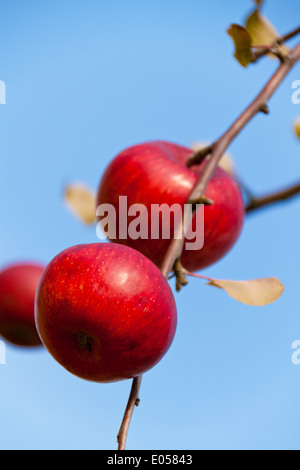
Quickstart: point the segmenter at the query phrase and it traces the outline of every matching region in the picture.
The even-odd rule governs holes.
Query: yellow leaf
[[[262,15],[258,9],[257,9],[247,18],[245,27],[251,38],[253,46],[271,46],[280,36],[274,26]],[[286,46],[282,45],[277,47],[284,55],[289,50]],[[275,57],[274,55],[270,54],[271,57]]]
[[[196,152],[198,150],[202,150],[202,149],[207,147],[212,144],[210,143],[212,142],[204,141],[195,141],[197,142],[193,142],[190,146],[190,148]]]
[[[225,290],[229,296],[240,302],[253,306],[263,306],[275,302],[282,294],[284,290],[284,286],[282,284],[277,278],[272,277],[270,278],[265,278],[247,281],[214,280],[211,280],[208,284]]]
[[[294,126],[294,131],[297,137],[300,138],[300,118],[299,118],[295,121]]]
[[[229,35],[233,40],[235,45],[235,52],[234,56],[243,67],[247,67],[247,65],[253,61],[252,43],[250,34],[245,28],[241,26],[236,24],[232,24],[230,28],[227,31]]]
[[[222,157],[219,163],[219,166],[230,175],[233,176],[234,176],[235,172],[234,164],[231,155],[228,154],[230,153],[225,153]]]
[[[83,184],[73,184],[66,187],[64,195],[64,199],[67,206],[72,213],[80,219],[84,223],[89,225],[93,224],[96,220],[96,197],[93,191]]]
[[[235,169],[233,159],[231,155],[227,152],[222,156],[222,157],[219,163],[219,166],[230,175],[234,177],[235,171]],[[191,145],[191,149],[195,151],[201,150],[207,147],[212,144],[208,142],[196,142]]]

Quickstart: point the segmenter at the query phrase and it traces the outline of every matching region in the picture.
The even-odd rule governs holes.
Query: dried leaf
[[[222,157],[219,163],[219,166],[230,175],[234,177],[235,171],[235,169],[233,159],[231,155],[227,152],[222,156]],[[195,151],[201,150],[207,147],[212,144],[209,142],[196,142],[191,145],[191,149]]]
[[[271,46],[280,36],[274,26],[262,15],[257,8],[253,13],[252,12],[246,21],[245,27],[251,38],[252,42],[252,46]],[[286,46],[282,45],[278,46],[278,50],[283,54],[287,53],[289,49]],[[269,54],[273,58],[276,56]]]
[[[300,138],[300,118],[299,118],[295,121],[294,126],[294,131],[297,137]]]
[[[273,25],[260,13],[257,8],[253,13],[252,12],[246,21],[245,27],[249,34],[252,40],[252,45],[271,45],[279,36],[279,35]]]
[[[235,45],[235,52],[234,56],[243,67],[247,67],[247,65],[253,61],[252,42],[251,37],[248,32],[245,28],[241,26],[236,24],[232,24],[230,28],[227,31],[229,35],[233,40]]]
[[[196,152],[196,151],[201,150],[211,145],[211,142],[205,141],[195,141],[197,142],[193,142],[190,146],[190,148]]]
[[[229,296],[240,302],[253,306],[263,306],[275,302],[282,294],[284,290],[284,286],[282,284],[277,278],[272,277],[270,278],[265,278],[247,281],[214,280],[211,280],[208,284],[225,290]]]
[[[259,8],[262,4],[264,0],[254,0],[254,1]]]
[[[229,153],[225,153],[221,159],[219,163],[219,166],[230,175],[233,176],[235,175],[235,169],[233,161],[231,156]]]
[[[83,184],[73,184],[66,187],[64,195],[64,199],[66,204],[71,212],[76,216],[83,222],[89,225],[93,224],[96,220],[96,197],[93,191]]]

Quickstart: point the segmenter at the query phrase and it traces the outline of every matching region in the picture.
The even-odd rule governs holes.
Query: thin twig
[[[140,400],[139,398],[139,394],[142,378],[142,376],[137,376],[139,377],[134,378],[132,384],[131,390],[126,409],[124,415],[123,419],[118,435],[118,450],[125,450],[128,432],[133,412],[135,407],[139,405]]]
[[[292,31],[280,37],[271,45],[254,46],[256,50],[258,51],[253,54],[253,58],[252,62],[254,63],[256,62],[261,58],[270,53],[272,53],[277,56],[281,61],[283,58],[278,47],[279,46],[291,39],[300,34],[300,27],[297,27]]]
[[[300,194],[300,183],[298,183],[286,189],[258,198],[252,197],[246,207],[246,213],[249,213],[275,203],[281,202],[289,199],[295,196]]]
[[[300,26],[299,26],[292,31],[284,35],[277,39],[277,44],[282,44],[287,41],[293,38],[297,35],[300,34]]]

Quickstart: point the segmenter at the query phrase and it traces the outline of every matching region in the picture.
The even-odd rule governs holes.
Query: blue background
[[[193,0],[171,0],[145,2],[113,0],[60,1],[10,0],[0,6],[0,78],[7,84],[7,105],[0,105],[0,220],[0,266],[20,260],[50,261],[58,252],[73,244],[97,241],[95,227],[84,227],[68,212],[62,202],[63,187],[70,182],[82,180],[95,189],[107,164],[121,150],[131,145],[153,139],[165,139],[188,145],[197,140],[212,140],[220,136],[262,87],[276,68],[276,62],[267,58],[245,70],[233,58],[233,45],[225,30],[233,22],[241,23],[253,6],[253,2],[236,0],[201,2]],[[203,273],[217,278],[238,279],[278,276],[287,288],[277,303],[262,308],[249,307],[234,301],[223,292],[195,278],[177,297],[179,323],[176,338],[166,357],[143,377],[140,407],[134,411],[127,449],[299,449],[300,419],[299,393],[300,385],[300,367],[291,364],[292,342],[300,338],[299,293],[300,289],[299,198],[249,216],[240,239],[229,255]],[[7,364],[0,367],[0,449],[116,449],[116,436],[129,394],[131,381],[101,386],[74,377],[57,364],[45,350],[25,351],[7,345]],[[300,69],[296,66],[270,102],[271,114],[257,116],[230,147],[240,176],[259,195],[287,186],[300,178],[299,142],[292,133],[292,122],[300,112],[300,107],[292,104],[292,82],[300,77]],[[299,0],[268,0],[263,11],[283,34],[297,26]]]

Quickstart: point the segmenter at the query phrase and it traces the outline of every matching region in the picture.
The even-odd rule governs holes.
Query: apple
[[[44,266],[35,263],[12,264],[4,268],[0,273],[0,336],[9,342],[17,346],[30,347],[41,346],[42,344],[36,329],[34,314],[34,306],[36,289],[41,276],[44,270]]]
[[[156,227],[151,226],[151,204],[166,204],[170,207],[174,204],[179,204],[183,208],[187,202],[197,180],[207,161],[204,161],[201,165],[188,168],[185,163],[193,155],[194,151],[179,145],[162,141],[153,141],[131,147],[123,151],[113,159],[104,173],[99,186],[96,199],[97,207],[107,204],[112,205],[116,211],[116,235],[109,233],[108,240],[132,247],[145,255],[160,267],[171,239],[161,237],[153,239],[151,230]],[[232,176],[222,169],[218,167],[207,188],[205,196],[213,201],[213,205],[204,207],[204,246],[198,249],[187,249],[186,239],[184,246],[181,260],[184,267],[190,271],[196,271],[207,267],[224,257],[236,242],[242,230],[245,214],[244,202],[240,188]],[[128,207],[137,204],[143,204],[147,209],[149,230],[147,239],[127,236],[120,236],[119,216],[122,209],[119,203],[119,196],[126,196]],[[196,216],[195,212],[189,231],[195,224]],[[99,221],[104,223],[104,217],[98,217]],[[128,216],[128,226],[133,219]]]
[[[119,244],[107,243],[95,243],[79,245],[68,248],[56,256],[47,266],[37,289],[35,313],[37,329],[45,347],[57,362],[74,375],[83,379],[96,382],[113,382],[133,378],[144,373],[160,361],[171,345],[175,334],[177,322],[177,314],[175,302],[170,286],[157,267],[145,256],[133,249]]]

